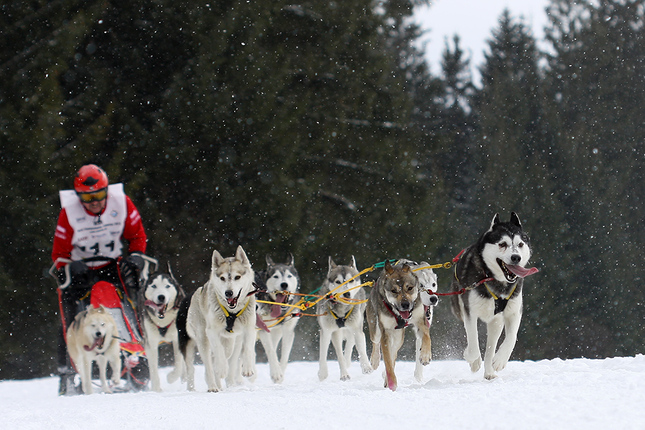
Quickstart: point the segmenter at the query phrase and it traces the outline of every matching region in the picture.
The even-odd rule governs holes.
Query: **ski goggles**
[[[102,189],[94,192],[78,193],[77,194],[82,203],[90,203],[96,201],[101,201],[106,199],[108,191],[106,187]]]

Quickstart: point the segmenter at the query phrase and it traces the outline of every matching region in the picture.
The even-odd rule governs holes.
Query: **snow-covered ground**
[[[340,382],[337,362],[330,362],[330,377],[323,382],[317,381],[318,362],[295,362],[288,365],[284,383],[277,385],[271,383],[267,364],[259,364],[257,381],[216,393],[207,393],[201,365],[196,368],[197,392],[187,392],[180,382],[170,385],[163,381],[163,393],[145,392],[126,394],[96,394],[88,396],[57,397],[57,377],[23,381],[0,381],[0,415],[3,429],[156,429],[283,429],[306,430],[363,429],[600,429],[645,429],[645,356],[596,360],[586,359],[510,362],[494,381],[484,380],[482,371],[472,374],[464,361],[434,361],[426,367],[424,383],[415,382],[413,376],[414,362],[397,362],[398,390],[394,393],[382,387],[382,363],[379,370],[369,375],[362,375],[358,363],[352,363],[350,381]],[[163,368],[164,376],[171,369]]]

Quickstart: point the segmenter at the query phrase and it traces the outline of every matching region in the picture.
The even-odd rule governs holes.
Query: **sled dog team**
[[[300,282],[291,254],[285,263],[275,263],[267,256],[267,270],[255,272],[242,247],[238,247],[233,257],[223,257],[217,250],[213,251],[209,280],[187,298],[171,272],[152,274],[140,292],[139,302],[152,390],[161,391],[158,367],[158,348],[161,341],[173,344],[175,369],[167,376],[170,383],[185,377],[188,390],[194,390],[194,357],[197,350],[204,364],[206,384],[209,392],[217,392],[228,386],[240,384],[244,377],[255,380],[255,347],[258,337],[266,353],[272,382],[279,383],[283,381],[300,313],[294,305]],[[411,326],[415,334],[416,363],[414,375],[417,380],[422,380],[423,367],[432,360],[430,330],[434,307],[437,303],[437,277],[428,263],[400,260],[393,264],[387,261],[368,294],[362,285],[353,255],[348,265],[338,265],[329,257],[327,274],[318,293],[326,298],[317,303],[315,310],[320,328],[319,363],[318,377],[321,381],[328,377],[327,357],[330,343],[334,346],[342,380],[348,380],[352,351],[356,348],[362,372],[369,373],[378,368],[382,356],[385,367],[383,374],[384,387],[396,391],[397,379],[394,370],[398,352],[402,346],[406,327]],[[538,271],[534,268],[525,268],[531,256],[529,240],[516,214],[512,213],[509,222],[503,222],[495,215],[488,230],[474,243],[463,250],[454,265],[450,296],[453,313],[463,322],[467,341],[464,357],[473,372],[480,370],[482,362],[477,329],[478,319],[486,325],[487,336],[484,359],[484,378],[491,379],[506,366],[515,345],[522,313],[523,278]],[[91,360],[98,361],[103,389],[109,392],[104,371],[108,359],[113,367],[121,365],[110,360],[108,333],[113,322],[96,323],[97,318],[110,319],[101,308],[80,313],[67,336],[74,362],[82,363],[80,373],[84,390]],[[368,357],[364,327],[366,318],[372,349]],[[497,347],[502,331],[506,334],[502,343]],[[276,352],[281,342],[281,356]],[[71,346],[85,344],[83,348]]]

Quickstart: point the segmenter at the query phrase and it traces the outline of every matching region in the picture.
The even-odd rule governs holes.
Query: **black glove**
[[[141,274],[140,273],[143,269],[145,262],[140,252],[134,252],[125,258],[125,262],[130,265],[137,271],[137,274]]]
[[[64,266],[62,267],[56,271],[56,276],[58,281],[58,285],[62,285],[65,284],[66,278],[65,268]]]
[[[139,288],[139,279],[142,268],[143,269],[145,262],[141,255],[138,251],[122,259],[120,266],[120,270],[124,284],[129,290],[134,291]]]
[[[89,282],[89,275],[90,270],[86,264],[82,261],[74,261],[69,264],[70,273],[71,281],[74,286],[78,286],[85,287]]]

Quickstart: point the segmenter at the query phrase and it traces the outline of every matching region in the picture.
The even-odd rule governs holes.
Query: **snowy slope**
[[[399,388],[395,393],[382,388],[381,369],[372,374],[363,376],[357,363],[353,363],[350,372],[352,380],[340,382],[337,363],[330,362],[330,376],[324,383],[317,380],[317,362],[295,362],[288,365],[284,384],[271,384],[267,364],[259,364],[257,381],[216,393],[206,393],[202,367],[197,368],[197,392],[187,392],[182,384],[162,384],[165,392],[57,397],[57,378],[0,382],[0,413],[3,428],[10,429],[202,429],[295,429],[299,430],[372,429],[631,429],[645,429],[645,356],[627,358],[556,360],[513,362],[493,381],[484,381],[482,371],[473,375],[464,361],[435,361],[425,368],[425,382],[418,383],[412,378],[414,363],[398,362]]]

